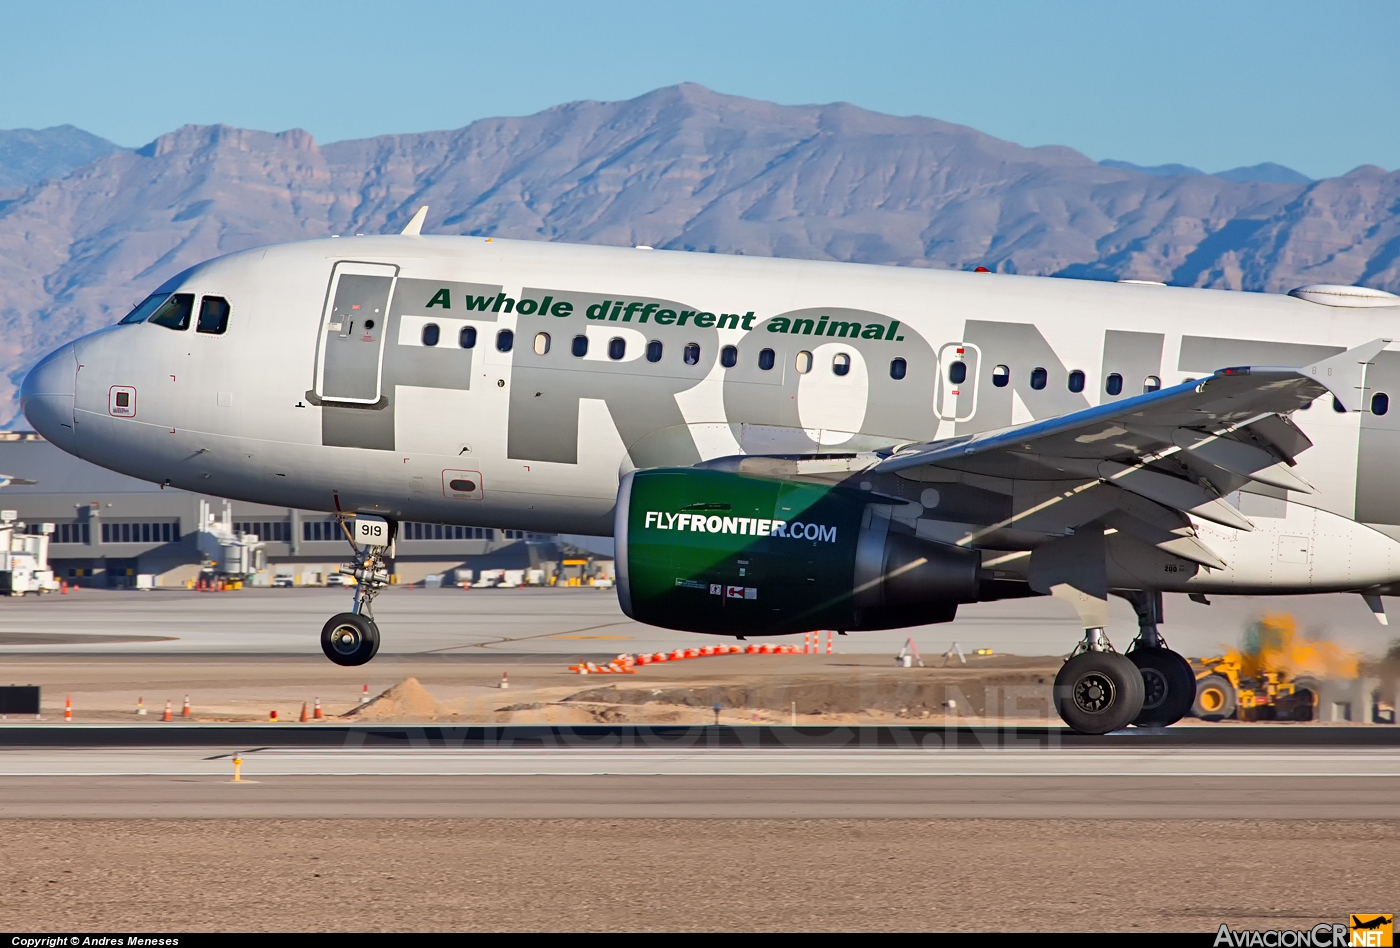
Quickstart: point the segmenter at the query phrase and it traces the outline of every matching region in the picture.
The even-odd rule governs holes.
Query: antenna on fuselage
[[[412,236],[420,236],[422,227],[429,207],[425,205],[419,208],[414,215],[401,232],[401,235]]]

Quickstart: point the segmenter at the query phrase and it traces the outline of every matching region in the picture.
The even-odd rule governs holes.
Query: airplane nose
[[[52,352],[39,362],[26,376],[21,385],[20,396],[21,409],[35,430],[66,452],[76,454],[74,414],[74,402],[77,362],[74,344],[70,343]]]

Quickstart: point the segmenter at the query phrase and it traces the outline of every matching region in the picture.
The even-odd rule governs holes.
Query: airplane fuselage
[[[681,467],[733,455],[857,454],[1056,416],[1241,364],[1302,366],[1374,337],[1394,334],[1400,309],[1334,307],[1287,296],[903,268],[453,237],[392,236],[317,240],[237,253],[194,267],[160,289],[191,300],[187,328],[144,321],[94,332],[50,355],[25,384],[25,409],[38,429],[66,450],[108,468],[155,482],[254,502],[402,519],[587,534],[611,534],[619,477],[633,469]],[[1229,570],[1184,569],[1147,578],[1160,587],[1303,591],[1371,586],[1400,579],[1393,535],[1400,535],[1400,496],[1389,472],[1400,458],[1400,413],[1337,413],[1323,398],[1294,418],[1314,443],[1295,470],[1317,489],[1310,496],[1253,486],[1237,500],[1262,526],[1252,534],[1199,524],[1231,552]],[[962,508],[926,504],[908,515],[921,536],[955,540],[986,520],[970,480]],[[1372,367],[1371,389],[1400,393],[1400,353],[1386,353]],[[988,548],[1013,549],[1030,541],[1004,531]],[[1324,564],[1335,554],[1358,560],[1339,573]],[[1303,554],[1279,552],[1300,536],[1309,541]],[[1267,553],[1267,568],[1247,564]],[[927,498],[928,483],[908,495]]]

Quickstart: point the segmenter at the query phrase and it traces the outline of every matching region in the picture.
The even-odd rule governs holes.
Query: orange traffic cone
[[[64,718],[65,722],[71,723],[72,719],[72,708],[71,695],[66,696]]]
[[[370,700],[368,684],[366,683],[363,687],[362,695],[360,701],[361,704],[367,704]]]
[[[307,723],[309,719],[307,705],[304,701],[303,703],[300,716],[300,723]]]
[[[191,717],[192,713],[189,694],[185,694],[181,715],[181,716],[187,718]]]
[[[318,696],[314,701],[313,718],[317,720],[323,719],[323,711]]]
[[[278,719],[278,714],[275,709],[270,711],[269,722],[273,723],[277,723]]]
[[[166,704],[162,720],[165,722],[169,722],[173,721],[172,702],[168,700]]]
[[[144,716],[148,713],[144,707],[144,701],[143,697],[138,697],[138,702],[136,711],[136,715],[140,716]]]

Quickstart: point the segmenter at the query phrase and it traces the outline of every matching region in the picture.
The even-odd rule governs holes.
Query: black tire
[[[1195,697],[1191,711],[1193,715],[1204,720],[1216,721],[1232,717],[1236,713],[1237,703],[1237,695],[1234,687],[1227,678],[1221,675],[1212,674],[1199,679],[1196,683]]]
[[[1166,648],[1137,648],[1127,653],[1127,657],[1140,671],[1144,680],[1144,700],[1142,710],[1132,723],[1139,727],[1165,727],[1173,724],[1191,712],[1196,698],[1196,682],[1194,672],[1190,664],[1182,655]]]
[[[350,613],[343,613],[332,617],[323,627],[321,634],[321,644],[324,654],[334,663],[344,666],[361,666],[371,660],[377,651],[379,642],[379,632],[374,622],[363,616]]]
[[[1056,710],[1064,721],[1073,729],[1082,733],[1103,734],[1122,729],[1134,721],[1142,709],[1144,688],[1143,678],[1137,667],[1125,656],[1111,652],[1082,652],[1065,662],[1056,678],[1053,693]]]

